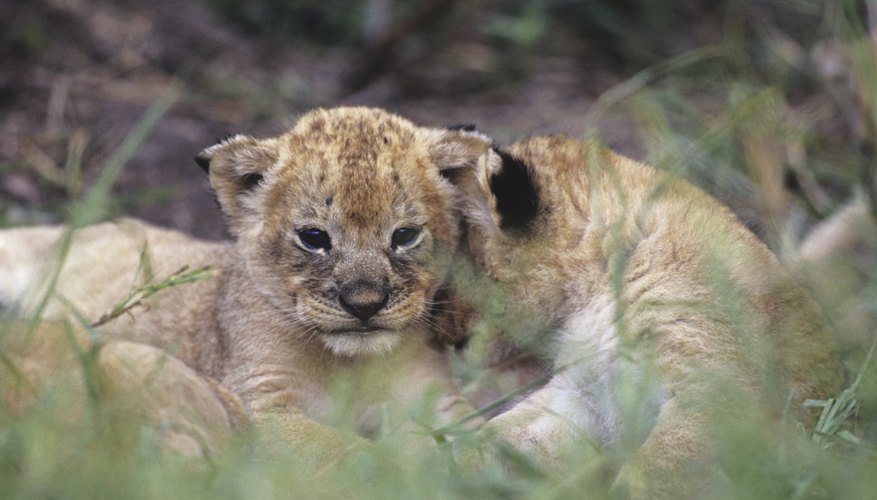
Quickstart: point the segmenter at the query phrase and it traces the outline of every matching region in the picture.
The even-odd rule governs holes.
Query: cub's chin
[[[403,334],[397,330],[380,329],[358,330],[354,329],[347,331],[334,331],[323,333],[319,335],[324,345],[336,355],[349,357],[388,354],[399,344]]]

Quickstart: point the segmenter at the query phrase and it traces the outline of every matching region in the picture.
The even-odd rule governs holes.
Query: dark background
[[[371,0],[362,1],[198,0],[3,0],[0,13],[0,225],[63,220],[66,203],[84,192],[148,107],[175,80],[184,86],[175,104],[138,148],[115,183],[109,215],[130,214],[208,238],[224,238],[224,227],[205,178],[192,161],[193,155],[227,133],[277,134],[310,107],[361,104],[384,107],[428,126],[470,122],[502,142],[537,133],[561,132],[576,136],[596,136],[624,153],[664,168],[680,168],[687,176],[721,198],[776,249],[786,229],[797,236],[809,224],[833,212],[860,182],[871,161],[860,152],[870,140],[870,92],[856,66],[856,46],[873,47],[867,36],[867,7],[857,2],[688,0],[657,2],[646,0],[537,1]]]

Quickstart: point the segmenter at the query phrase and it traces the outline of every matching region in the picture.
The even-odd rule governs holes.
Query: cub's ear
[[[431,158],[441,174],[455,186],[462,202],[463,214],[470,223],[477,225],[487,232],[501,231],[526,232],[538,216],[540,209],[539,193],[530,168],[524,161],[500,149],[489,138],[477,132],[460,129],[435,132],[430,151]]]
[[[196,163],[205,173],[210,174],[210,163],[212,155],[210,152],[213,148],[224,144],[235,138],[236,134],[226,134],[215,141],[216,144],[212,147],[204,150],[193,158]]]
[[[489,152],[493,141],[489,137],[474,130],[474,126],[466,125],[460,125],[441,129],[429,129],[425,132],[429,158],[438,169],[440,174],[455,184],[463,178],[472,174],[477,175],[478,164]]]
[[[196,163],[209,174],[210,183],[215,192],[221,208],[228,220],[232,233],[240,235],[240,229],[251,226],[246,217],[253,215],[255,208],[252,197],[256,195],[258,186],[262,183],[265,173],[276,164],[278,157],[277,139],[261,140],[242,135],[236,135],[204,150],[195,157]]]
[[[529,166],[521,159],[495,147],[491,150],[500,160],[501,168],[492,172],[489,178],[489,188],[495,200],[494,210],[498,216],[501,229],[505,231],[526,231],[537,217],[540,209],[539,193]]]
[[[210,164],[210,159],[206,156],[202,156],[204,152],[200,153],[194,157],[195,162],[205,173],[209,174]]]
[[[429,135],[427,139],[429,159],[437,168],[439,174],[453,185],[461,213],[468,222],[491,232],[499,230],[499,216],[495,211],[495,200],[490,188],[490,177],[502,167],[502,160],[492,147],[493,140],[479,132],[467,130],[463,127],[455,130],[441,129],[426,131]]]

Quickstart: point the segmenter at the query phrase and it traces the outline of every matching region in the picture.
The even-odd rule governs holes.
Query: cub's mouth
[[[373,332],[386,331],[393,331],[386,328],[378,326],[370,325],[362,325],[362,326],[350,328],[340,329],[333,329],[326,333],[331,335],[334,334],[362,335],[367,335]]]
[[[370,325],[364,325],[358,327],[335,329],[323,332],[319,337],[324,345],[336,355],[349,357],[385,354],[391,352],[400,341],[403,335],[399,330]]]

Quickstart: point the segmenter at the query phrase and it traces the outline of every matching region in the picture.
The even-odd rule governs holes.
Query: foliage
[[[181,285],[208,278],[213,274],[210,267],[206,266],[190,270],[188,266],[184,266],[162,280],[155,281],[154,276],[149,276],[144,284],[132,290],[109,311],[92,323],[91,327],[98,327],[126,313],[139,306],[143,306],[143,301],[167,288]],[[146,259],[146,248],[141,255],[141,267]],[[138,274],[142,271],[138,268]]]
[[[225,16],[251,31],[309,40],[318,43],[335,45],[354,42],[360,40],[362,35],[362,12],[364,1],[352,2],[309,0],[292,2],[281,0],[261,0],[246,2],[239,2],[232,0],[206,0],[212,7]]]
[[[584,120],[588,135],[605,141],[605,124],[621,114],[632,124],[624,133],[636,137],[642,158],[659,167],[679,173],[726,201],[786,260],[792,260],[806,226],[834,214],[855,193],[868,193],[867,173],[874,170],[873,146],[877,140],[877,96],[875,52],[859,2],[763,1],[680,2],[678,10],[648,0],[503,2],[479,0],[445,12],[448,20],[411,35],[399,50],[411,60],[446,55],[464,44],[483,43],[493,57],[483,67],[472,63],[491,84],[498,71],[526,79],[533,64],[557,52],[630,69],[628,77],[599,95]],[[61,386],[42,395],[25,414],[9,412],[9,402],[0,400],[0,492],[2,497],[250,498],[355,496],[359,498],[550,497],[608,497],[610,474],[628,456],[585,446],[568,458],[569,472],[559,476],[508,450],[500,450],[512,471],[491,463],[474,471],[454,465],[453,452],[480,447],[479,438],[462,426],[421,431],[453,444],[412,450],[391,428],[376,438],[375,447],[328,467],[316,465],[295,451],[267,446],[247,435],[217,456],[195,461],[161,452],[157,438],[144,428],[126,428],[107,433],[100,400],[86,419],[72,425],[63,417],[69,409],[82,407],[83,401],[69,400]],[[826,263],[811,285],[826,310],[854,378],[849,387],[830,400],[808,404],[823,409],[813,433],[800,428],[778,436],[755,420],[728,419],[717,432],[728,482],[720,486],[724,496],[746,498],[870,498],[877,487],[877,379],[870,349],[877,333],[877,248],[872,239]],[[352,45],[365,40],[365,3],[207,0],[220,12],[251,29],[329,46]],[[81,177],[81,149],[71,148],[65,179],[73,200],[64,214],[74,228],[108,216],[113,206],[112,183],[178,92],[173,87],[151,110],[87,190]],[[184,270],[125,296],[107,319],[117,316],[146,296],[201,276],[201,270]],[[694,50],[680,33],[700,21],[699,17],[720,19],[722,31],[710,31]],[[13,366],[0,350],[0,384],[16,378]],[[414,420],[429,410],[427,403],[408,409]],[[0,164],[2,170],[24,168],[25,163],[13,160]],[[82,377],[88,378],[88,352],[81,352]]]

